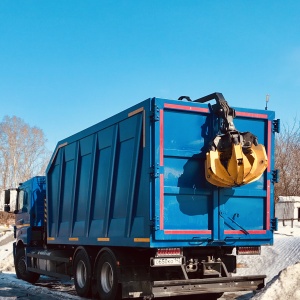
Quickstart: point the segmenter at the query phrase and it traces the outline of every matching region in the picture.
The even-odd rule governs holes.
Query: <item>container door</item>
[[[212,200],[214,192],[209,188],[205,179],[205,174],[204,165],[208,142],[210,139],[210,131],[211,115],[206,105],[201,105],[193,103],[181,102],[175,105],[173,101],[168,102],[156,99],[157,113],[155,127],[156,136],[155,143],[155,166],[157,169],[155,184],[155,211],[156,221],[155,240],[183,240],[198,244],[212,239],[214,202]]]
[[[274,208],[273,195],[272,170],[274,170],[274,158],[272,153],[274,153],[274,133],[272,121],[274,117],[274,112],[269,112],[259,111],[255,113],[247,111],[239,111],[237,108],[237,117],[234,121],[236,128],[240,131],[250,131],[257,136],[259,144],[263,144],[267,152],[268,160],[268,165],[267,169],[260,178],[256,181],[246,185],[229,189],[219,189],[220,213],[220,239],[228,241],[234,241],[240,245],[249,245],[250,241],[254,244],[261,243],[257,241],[269,241],[271,244],[272,236],[272,221],[274,217]]]
[[[190,102],[179,102],[156,99],[155,146],[155,215],[155,241],[181,241],[185,245],[238,245],[249,244],[250,239],[254,241],[263,240],[271,240],[271,224],[273,207],[271,201],[273,190],[271,186],[271,170],[273,162],[271,147],[273,142],[271,127],[271,121],[268,121],[269,115],[240,113],[235,121],[236,128],[241,131],[250,131],[257,135],[259,143],[265,144],[270,162],[268,169],[259,180],[242,187],[228,188],[217,188],[208,183],[205,177],[205,158],[209,143],[216,134],[215,117],[209,110],[207,105],[202,105]]]

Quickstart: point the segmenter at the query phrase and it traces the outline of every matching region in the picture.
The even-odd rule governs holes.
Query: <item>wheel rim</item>
[[[113,284],[113,273],[112,266],[107,262],[105,262],[102,267],[101,272],[101,284],[102,288],[105,293],[109,293],[111,291]]]
[[[79,261],[77,265],[76,272],[76,276],[77,282],[79,287],[82,288],[85,286],[87,279],[87,271],[86,266],[83,261]]]

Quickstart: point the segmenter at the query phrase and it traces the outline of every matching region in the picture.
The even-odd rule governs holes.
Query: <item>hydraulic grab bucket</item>
[[[266,152],[264,146],[260,144],[256,144],[252,143],[250,147],[245,147],[242,142],[236,143],[238,144],[233,143],[224,151],[217,147],[213,147],[206,155],[205,171],[207,180],[212,184],[221,187],[228,187],[244,185],[256,180],[262,175],[268,164]]]
[[[231,187],[244,185],[259,179],[267,167],[268,161],[265,148],[262,144],[258,144],[256,136],[249,132],[241,132],[237,131],[232,120],[235,118],[235,110],[227,105],[228,104],[221,93],[215,93],[193,101],[202,103],[214,99],[218,102],[212,106],[213,112],[221,119],[220,134],[215,137],[210,144],[210,148],[206,155],[205,172],[207,181],[216,186],[221,187]],[[183,96],[178,99],[186,98],[190,101],[189,97]]]

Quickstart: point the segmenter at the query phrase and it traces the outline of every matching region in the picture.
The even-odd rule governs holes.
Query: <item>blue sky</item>
[[[222,92],[231,106],[264,109],[266,94],[270,94],[269,110],[276,110],[276,117],[281,119],[283,123],[292,124],[295,118],[300,118],[300,1],[259,0],[254,1],[240,0],[215,1],[187,0],[136,0],[118,1],[60,0],[42,1],[0,0],[0,121],[6,115],[16,115],[31,125],[40,127],[48,138],[48,149],[52,151],[58,141],[98,122],[149,97],[176,99],[181,95],[188,95],[193,99],[215,92]]]

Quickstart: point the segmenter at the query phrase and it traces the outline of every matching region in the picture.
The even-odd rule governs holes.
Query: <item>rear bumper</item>
[[[195,294],[211,293],[234,292],[239,291],[258,290],[264,287],[264,281],[266,277],[265,275],[255,275],[253,276],[244,276],[224,277],[218,278],[198,279],[182,280],[160,281],[154,281],[152,287],[152,293],[154,297],[162,297]]]

